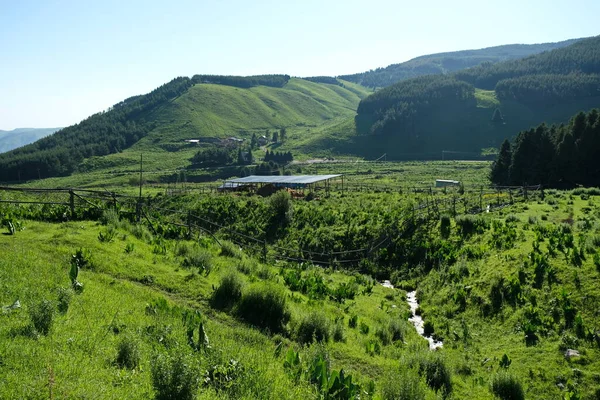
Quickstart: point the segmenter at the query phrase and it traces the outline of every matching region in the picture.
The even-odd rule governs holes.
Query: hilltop
[[[491,64],[524,57],[568,46],[577,42],[582,39],[572,39],[554,43],[530,44],[514,44],[497,46],[474,50],[467,50],[439,53],[417,57],[406,62],[390,65],[386,67],[355,74],[338,76],[342,79],[369,87],[385,87],[400,81],[425,75],[438,74],[446,74],[483,64]]]

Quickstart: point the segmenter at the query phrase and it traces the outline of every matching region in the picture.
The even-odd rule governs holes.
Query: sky
[[[517,43],[540,43],[600,35],[597,17],[600,13],[600,2],[596,0],[544,1],[539,0],[490,2],[479,1],[323,0],[284,1],[246,0],[143,0],[74,0],[0,0],[0,130],[28,127],[62,127],[72,125],[129,97],[146,93],[178,76],[201,74],[243,75],[284,73],[294,76],[339,75],[356,73],[405,61],[420,55]]]

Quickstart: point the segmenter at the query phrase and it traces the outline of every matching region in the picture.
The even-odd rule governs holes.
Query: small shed
[[[453,180],[437,179],[436,178],[435,187],[437,188],[450,187],[454,186],[458,186],[460,185],[460,181]]]

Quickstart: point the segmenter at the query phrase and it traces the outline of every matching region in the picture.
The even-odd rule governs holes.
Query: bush
[[[223,241],[222,239],[221,243],[221,247],[220,254],[222,256],[236,258],[241,259],[243,254],[239,246],[229,241]]]
[[[300,343],[305,344],[315,341],[320,342],[328,342],[330,334],[330,326],[329,321],[323,313],[314,312],[304,318],[298,327],[297,334],[297,339]]]
[[[349,319],[348,326],[351,328],[356,328],[358,323],[358,316],[356,315],[352,315]]]
[[[375,335],[382,343],[384,345],[389,345],[392,341],[392,337],[390,332],[387,327],[383,326],[379,326],[376,330]]]
[[[69,307],[73,294],[73,290],[69,288],[59,287],[58,290],[58,302],[57,307],[58,311],[62,313],[66,313]]]
[[[448,238],[450,234],[451,226],[451,221],[449,216],[447,215],[442,215],[440,219],[440,232],[442,237],[444,238]]]
[[[424,322],[424,336],[431,336],[434,332],[434,326],[432,322],[428,320]]]
[[[362,322],[360,324],[360,332],[363,334],[367,335],[369,333],[370,329],[368,325],[366,323]]]
[[[47,335],[51,329],[53,321],[54,313],[54,308],[52,303],[47,300],[43,300],[33,306],[30,310],[30,316],[31,322],[33,326],[37,332],[43,335]]]
[[[452,390],[451,376],[449,368],[446,365],[442,356],[435,354],[429,354],[419,360],[419,371],[425,378],[427,385],[437,392],[442,390],[444,397],[450,394]]]
[[[286,297],[284,292],[276,286],[264,285],[260,285],[254,287],[242,295],[241,299],[237,308],[237,315],[248,323],[260,328],[269,330],[272,333],[279,333],[283,331],[285,324],[290,320],[290,314],[286,305]]]
[[[492,378],[490,386],[490,389],[494,396],[503,400],[521,400],[525,398],[524,391],[519,381],[512,375],[506,372],[501,371]]]
[[[140,360],[140,354],[138,344],[136,341],[129,337],[125,337],[118,343],[117,350],[117,355],[115,361],[116,365],[122,368],[133,369],[137,368],[139,364]]]
[[[230,272],[222,278],[219,286],[213,293],[211,299],[211,306],[218,309],[228,309],[238,302],[242,295],[242,291],[243,283],[239,276],[235,272]]]
[[[153,359],[151,373],[153,386],[156,392],[155,397],[158,400],[170,400],[175,399],[186,400],[190,400],[194,399],[199,384],[198,373],[192,365],[192,360],[181,354],[172,355],[166,354],[160,354]]]
[[[385,400],[424,400],[426,393],[417,373],[409,369],[405,369],[398,372],[388,373],[383,379],[381,388],[382,394],[382,398]]]
[[[470,215],[465,215],[461,216],[458,216],[455,218],[456,224],[462,236],[466,237],[476,233],[483,233],[488,227],[488,223],[483,218]]]
[[[198,268],[199,272],[208,275],[212,270],[213,266],[212,257],[210,253],[204,250],[198,250],[193,252],[186,257],[184,259],[182,266],[186,268]]]
[[[343,325],[341,322],[337,322],[334,326],[332,334],[333,340],[336,342],[345,342],[346,338]]]

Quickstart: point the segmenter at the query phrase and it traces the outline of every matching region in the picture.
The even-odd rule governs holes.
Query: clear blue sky
[[[503,44],[551,42],[600,34],[597,17],[600,13],[600,2],[596,0],[576,0],[556,2],[536,0],[479,1],[317,0],[290,1],[238,0],[205,1],[109,0],[94,1],[80,0],[0,0],[0,128],[5,130],[21,127],[51,127],[71,125],[128,97],[147,92],[177,76],[191,76],[197,73],[243,75],[271,73],[286,73],[294,76],[337,75],[360,72],[401,62],[420,55],[446,51],[480,48]]]

